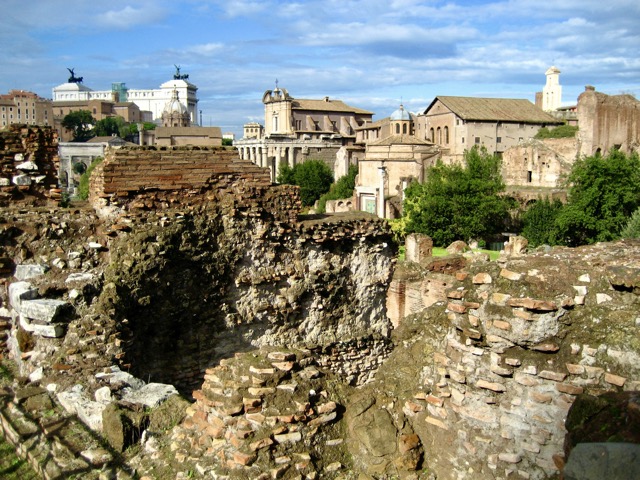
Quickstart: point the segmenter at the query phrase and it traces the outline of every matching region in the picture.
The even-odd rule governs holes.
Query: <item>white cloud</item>
[[[135,8],[128,5],[119,10],[111,10],[97,15],[96,19],[98,24],[108,28],[125,29],[129,29],[135,26],[140,25],[156,23],[164,17],[165,13],[163,8],[151,8],[147,5],[140,8]]]

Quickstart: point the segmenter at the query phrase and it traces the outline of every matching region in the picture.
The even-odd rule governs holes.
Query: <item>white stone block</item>
[[[17,176],[13,176],[12,181],[13,184],[19,186],[28,186],[32,184],[31,176],[27,175],[15,175]]]
[[[21,264],[16,266],[14,275],[17,280],[23,281],[38,277],[46,273],[48,269],[47,267],[42,265],[36,264]]]
[[[36,299],[32,300],[22,300],[20,313],[27,318],[44,322],[51,323],[59,318],[69,304],[65,301],[52,299]]]
[[[18,164],[15,168],[19,170],[30,171],[35,171],[39,170],[37,164],[32,161],[29,161]]]
[[[149,383],[141,388],[133,391],[126,394],[122,399],[124,401],[136,404],[141,404],[151,408],[155,407],[159,405],[171,396],[179,393],[173,385],[157,383]]]
[[[28,300],[34,299],[38,297],[38,290],[29,283],[24,281],[17,282],[14,282],[9,285],[9,302],[11,306],[15,311],[20,312],[22,302]]]

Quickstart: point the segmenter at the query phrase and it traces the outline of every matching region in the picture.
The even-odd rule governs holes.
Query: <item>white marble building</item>
[[[181,75],[178,70],[173,79],[161,84],[159,89],[128,89],[124,83],[112,83],[112,90],[94,90],[79,82],[69,82],[53,87],[53,102],[59,102],[87,102],[91,100],[98,100],[120,102],[133,102],[143,111],[149,111],[153,121],[161,122],[163,112],[166,105],[172,98],[174,90],[178,93],[180,100],[185,103],[189,113],[191,125],[198,125],[198,108],[197,87],[188,81],[187,75]]]

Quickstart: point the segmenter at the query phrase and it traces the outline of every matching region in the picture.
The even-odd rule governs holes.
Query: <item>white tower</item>
[[[553,66],[545,72],[546,78],[546,84],[543,89],[542,108],[545,112],[554,111],[561,107],[562,92],[562,88],[559,82],[559,78],[560,70]]]

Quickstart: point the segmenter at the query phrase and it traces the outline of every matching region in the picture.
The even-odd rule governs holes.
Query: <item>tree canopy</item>
[[[101,120],[96,121],[94,129],[96,136],[109,136],[116,135],[124,139],[129,133],[129,129],[123,118],[118,116],[113,117],[107,117]]]
[[[295,185],[299,186],[301,199],[304,206],[311,206],[319,199],[321,195],[329,191],[330,187],[333,182],[333,174],[330,168],[321,160],[308,160],[291,167],[285,164],[281,165],[277,180],[280,183]]]
[[[73,132],[73,141],[82,142],[91,138],[95,135],[93,128],[96,122],[89,110],[80,110],[71,112],[64,117],[61,124],[64,128]]]
[[[509,216],[510,201],[499,194],[505,190],[501,174],[501,160],[495,155],[488,154],[486,150],[475,147],[465,152],[463,165],[445,165],[440,162],[429,169],[424,183],[413,182],[406,190],[403,210],[406,232],[424,233],[432,237],[435,245],[445,246],[456,240],[467,241],[472,238],[482,238],[502,231]]]
[[[574,246],[617,239],[633,213],[640,205],[640,158],[636,152],[627,156],[622,152],[614,149],[606,156],[596,155],[580,159],[576,161],[567,180],[569,187],[568,202],[559,213],[555,221],[559,243]]]

